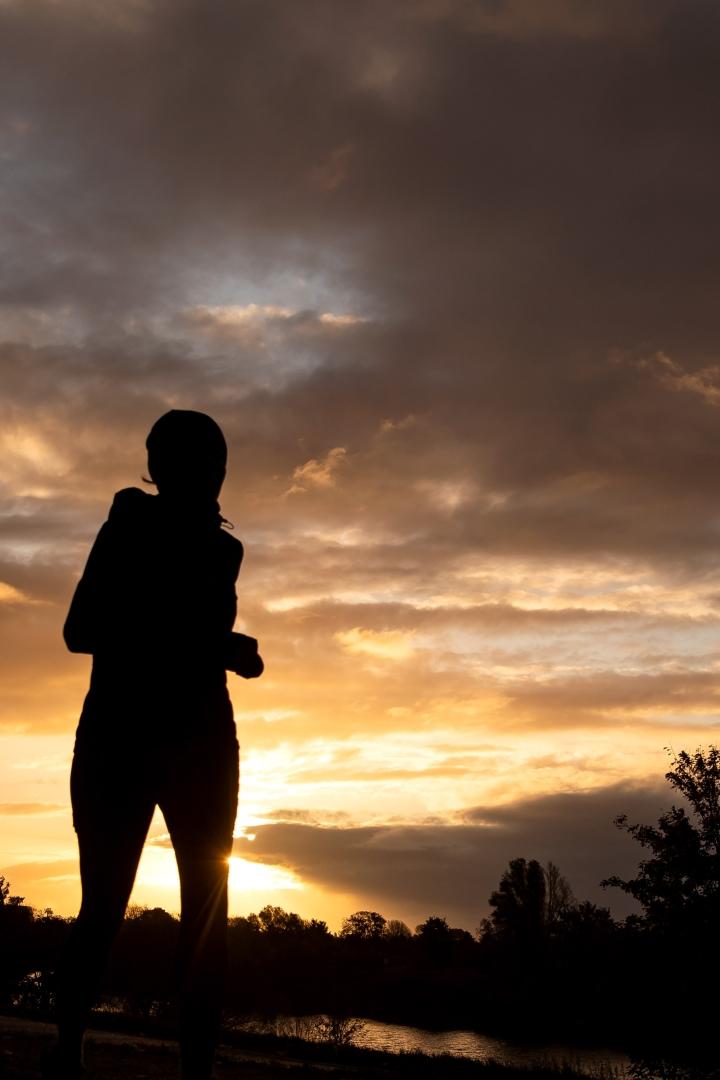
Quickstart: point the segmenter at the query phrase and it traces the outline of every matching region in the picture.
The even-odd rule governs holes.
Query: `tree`
[[[14,896],[10,894],[10,882],[2,875],[0,875],[0,907],[16,907],[22,905],[24,901],[24,897]]]
[[[442,941],[443,942],[452,940],[452,931],[447,921],[444,917],[437,915],[432,915],[423,923],[419,924],[416,928],[416,933],[420,939],[430,942]]]
[[[298,914],[285,911],[281,906],[267,905],[256,915],[250,915],[248,920],[256,922],[258,928],[262,933],[271,934],[279,934],[298,933],[304,929],[306,925],[305,920]]]
[[[683,751],[671,760],[673,768],[665,774],[669,783],[689,803],[689,809],[674,805],[660,817],[656,826],[628,823],[626,814],[616,818],[615,823],[651,852],[649,857],[641,861],[637,877],[625,880],[616,875],[604,880],[601,885],[620,888],[638,901],[643,910],[643,923],[648,928],[671,932],[716,934],[720,915],[720,749],[711,745],[704,753],[700,748],[693,754]]]
[[[357,911],[344,920],[341,927],[340,936],[344,938],[351,938],[359,940],[377,940],[383,936],[386,925],[386,919],[377,912],[367,911]]]
[[[453,933],[446,919],[438,915],[430,915],[427,920],[416,927],[416,936],[427,958],[434,964],[445,964],[449,962],[452,951],[453,941]]]
[[[329,936],[329,929],[326,921],[315,918],[311,918],[309,921],[305,921],[305,928],[308,933],[317,937],[325,937]]]
[[[547,926],[553,929],[575,905],[575,899],[568,881],[561,873],[558,866],[550,860],[544,869],[545,887],[546,891],[545,900],[545,919]]]
[[[498,889],[492,893],[489,901],[490,907],[494,909],[483,925],[483,931],[489,931],[499,938],[516,939],[525,942],[538,938],[543,931],[545,920],[546,888],[544,871],[537,860],[526,861],[523,857],[511,860],[501,879]]]
[[[617,932],[617,927],[608,908],[600,907],[589,901],[583,901],[566,909],[561,918],[559,928],[565,941],[576,942],[582,940],[588,942],[606,940]]]
[[[700,1068],[684,1072],[673,1067],[664,1073],[653,1065],[636,1076],[712,1076],[707,1066],[717,1064],[716,1028],[717,1002],[714,980],[720,958],[720,750],[714,746],[692,752],[683,751],[673,757],[666,779],[685,804],[672,806],[660,816],[656,825],[629,824],[625,814],[614,822],[648,850],[634,878],[609,877],[601,884],[620,888],[639,903],[642,914],[628,917],[623,929],[630,962],[629,975],[635,982],[635,1000],[644,1000],[644,1025],[654,1051],[670,1060],[700,1062]],[[666,1018],[669,986],[672,990],[672,1021],[658,1032],[658,1017]],[[633,1027],[639,1029],[638,1017],[633,1016]]]
[[[413,933],[404,921],[396,919],[392,919],[387,922],[385,929],[385,936],[390,938],[399,939],[410,939]]]

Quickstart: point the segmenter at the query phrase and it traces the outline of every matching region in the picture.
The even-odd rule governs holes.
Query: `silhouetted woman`
[[[58,1045],[46,1070],[48,1076],[79,1076],[83,1033],[113,939],[123,919],[145,839],[156,805],[162,810],[178,862],[182,903],[178,965],[182,1080],[206,1080],[211,1074],[221,1008],[226,953],[227,877],[238,794],[238,745],[226,681],[226,669],[251,679],[264,670],[255,639],[232,633],[236,612],[235,584],[243,554],[242,544],[225,531],[217,501],[225,475],[227,451],[222,431],[210,417],[197,412],[173,410],[157,420],[147,439],[148,469],[158,495],[131,488],[117,492],[106,523],[101,527],[71,605],[63,633],[70,651],[93,654],[91,682],[78,726],[71,777],[73,817],[79,845],[83,903],[57,974]]]

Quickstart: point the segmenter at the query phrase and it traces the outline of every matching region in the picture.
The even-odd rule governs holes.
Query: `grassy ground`
[[[434,1057],[416,1054],[393,1055],[368,1051],[351,1050],[330,1061],[325,1053],[313,1060],[312,1048],[304,1047],[293,1052],[293,1048],[279,1041],[276,1047],[249,1050],[236,1047],[221,1047],[216,1070],[218,1080],[472,1080],[577,1080],[582,1075],[568,1069],[521,1069],[446,1057]],[[178,1075],[177,1045],[167,1040],[117,1032],[90,1031],[86,1040],[86,1063],[89,1080],[172,1080]],[[0,1079],[5,1080],[38,1080],[41,1057],[53,1040],[53,1028],[50,1024],[14,1017],[0,1016]]]

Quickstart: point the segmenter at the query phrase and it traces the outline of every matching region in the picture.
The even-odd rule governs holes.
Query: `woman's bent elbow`
[[[67,648],[71,653],[84,654],[92,654],[94,650],[92,643],[88,638],[66,624],[63,630],[63,638]]]

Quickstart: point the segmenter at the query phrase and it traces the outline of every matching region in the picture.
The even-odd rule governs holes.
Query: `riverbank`
[[[587,1080],[588,1073],[580,1073],[570,1068],[518,1067],[453,1058],[447,1055],[393,1054],[350,1048],[334,1051],[293,1040],[278,1039],[274,1041],[264,1039],[261,1044],[223,1045],[218,1053],[217,1080],[411,1080],[532,1080]],[[177,1074],[177,1046],[172,1040],[133,1033],[93,1029],[87,1034],[86,1061],[89,1080],[165,1080]],[[54,1029],[49,1023],[13,1016],[0,1016],[0,1076],[5,1080],[38,1080],[41,1056],[52,1043]],[[601,1080],[614,1080],[613,1073],[606,1072]]]

